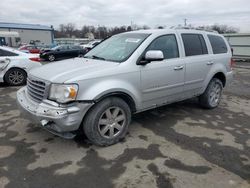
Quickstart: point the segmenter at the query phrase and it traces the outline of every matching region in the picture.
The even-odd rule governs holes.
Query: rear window
[[[213,35],[208,35],[209,40],[211,44],[213,51],[214,55],[215,54],[227,53],[228,51],[227,46],[223,38],[219,36]]]
[[[185,55],[188,56],[192,56],[199,55],[208,54],[208,52],[206,44],[204,39],[202,35],[200,34],[181,34],[185,50]]]
[[[0,57],[9,56],[18,56],[18,54],[4,50],[0,49]]]

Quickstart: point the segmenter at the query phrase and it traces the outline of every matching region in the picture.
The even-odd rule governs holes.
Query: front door
[[[176,101],[181,99],[184,86],[185,63],[179,56],[178,43],[175,34],[171,34],[167,35],[161,36],[157,38],[150,44],[145,53],[150,50],[161,50],[164,55],[164,61],[154,61],[146,65],[141,67],[141,80],[142,104],[144,109],[153,107],[158,106]]]

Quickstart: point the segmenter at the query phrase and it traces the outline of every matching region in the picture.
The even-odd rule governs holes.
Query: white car
[[[8,84],[14,86],[23,85],[26,83],[27,73],[33,68],[41,66],[40,59],[38,55],[34,54],[29,54],[13,49],[14,48],[0,46],[0,82],[4,82]]]

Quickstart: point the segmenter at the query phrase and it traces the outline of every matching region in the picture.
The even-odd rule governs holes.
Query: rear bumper
[[[93,104],[89,103],[84,103],[76,102],[67,106],[61,106],[57,103],[45,100],[40,103],[38,103],[28,97],[26,90],[26,86],[17,91],[17,103],[21,112],[21,114],[36,123],[41,125],[49,131],[60,136],[66,137],[62,135],[70,135],[65,133],[67,133],[78,130],[82,122],[84,116],[88,110]]]
[[[226,86],[230,85],[233,80],[233,73],[234,75],[233,71],[229,71],[231,72],[227,72],[226,75]]]

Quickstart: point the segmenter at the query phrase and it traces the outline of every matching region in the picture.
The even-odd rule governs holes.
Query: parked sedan
[[[23,52],[28,53],[39,54],[40,52],[40,48],[38,46],[32,45],[23,45],[25,46],[21,46],[18,50],[22,51]]]
[[[16,86],[20,85],[24,85],[26,83],[27,73],[33,68],[41,66],[40,59],[38,55],[36,54],[28,54],[12,48],[8,47],[1,47],[0,45],[0,82],[4,82],[10,85]]]
[[[49,50],[47,50],[41,51],[40,55],[40,59],[41,58],[45,60],[52,61],[50,62],[57,60],[71,58],[78,57],[82,57],[87,51],[88,50],[83,49],[79,46],[74,45],[70,46],[65,45],[62,45],[55,47]]]

